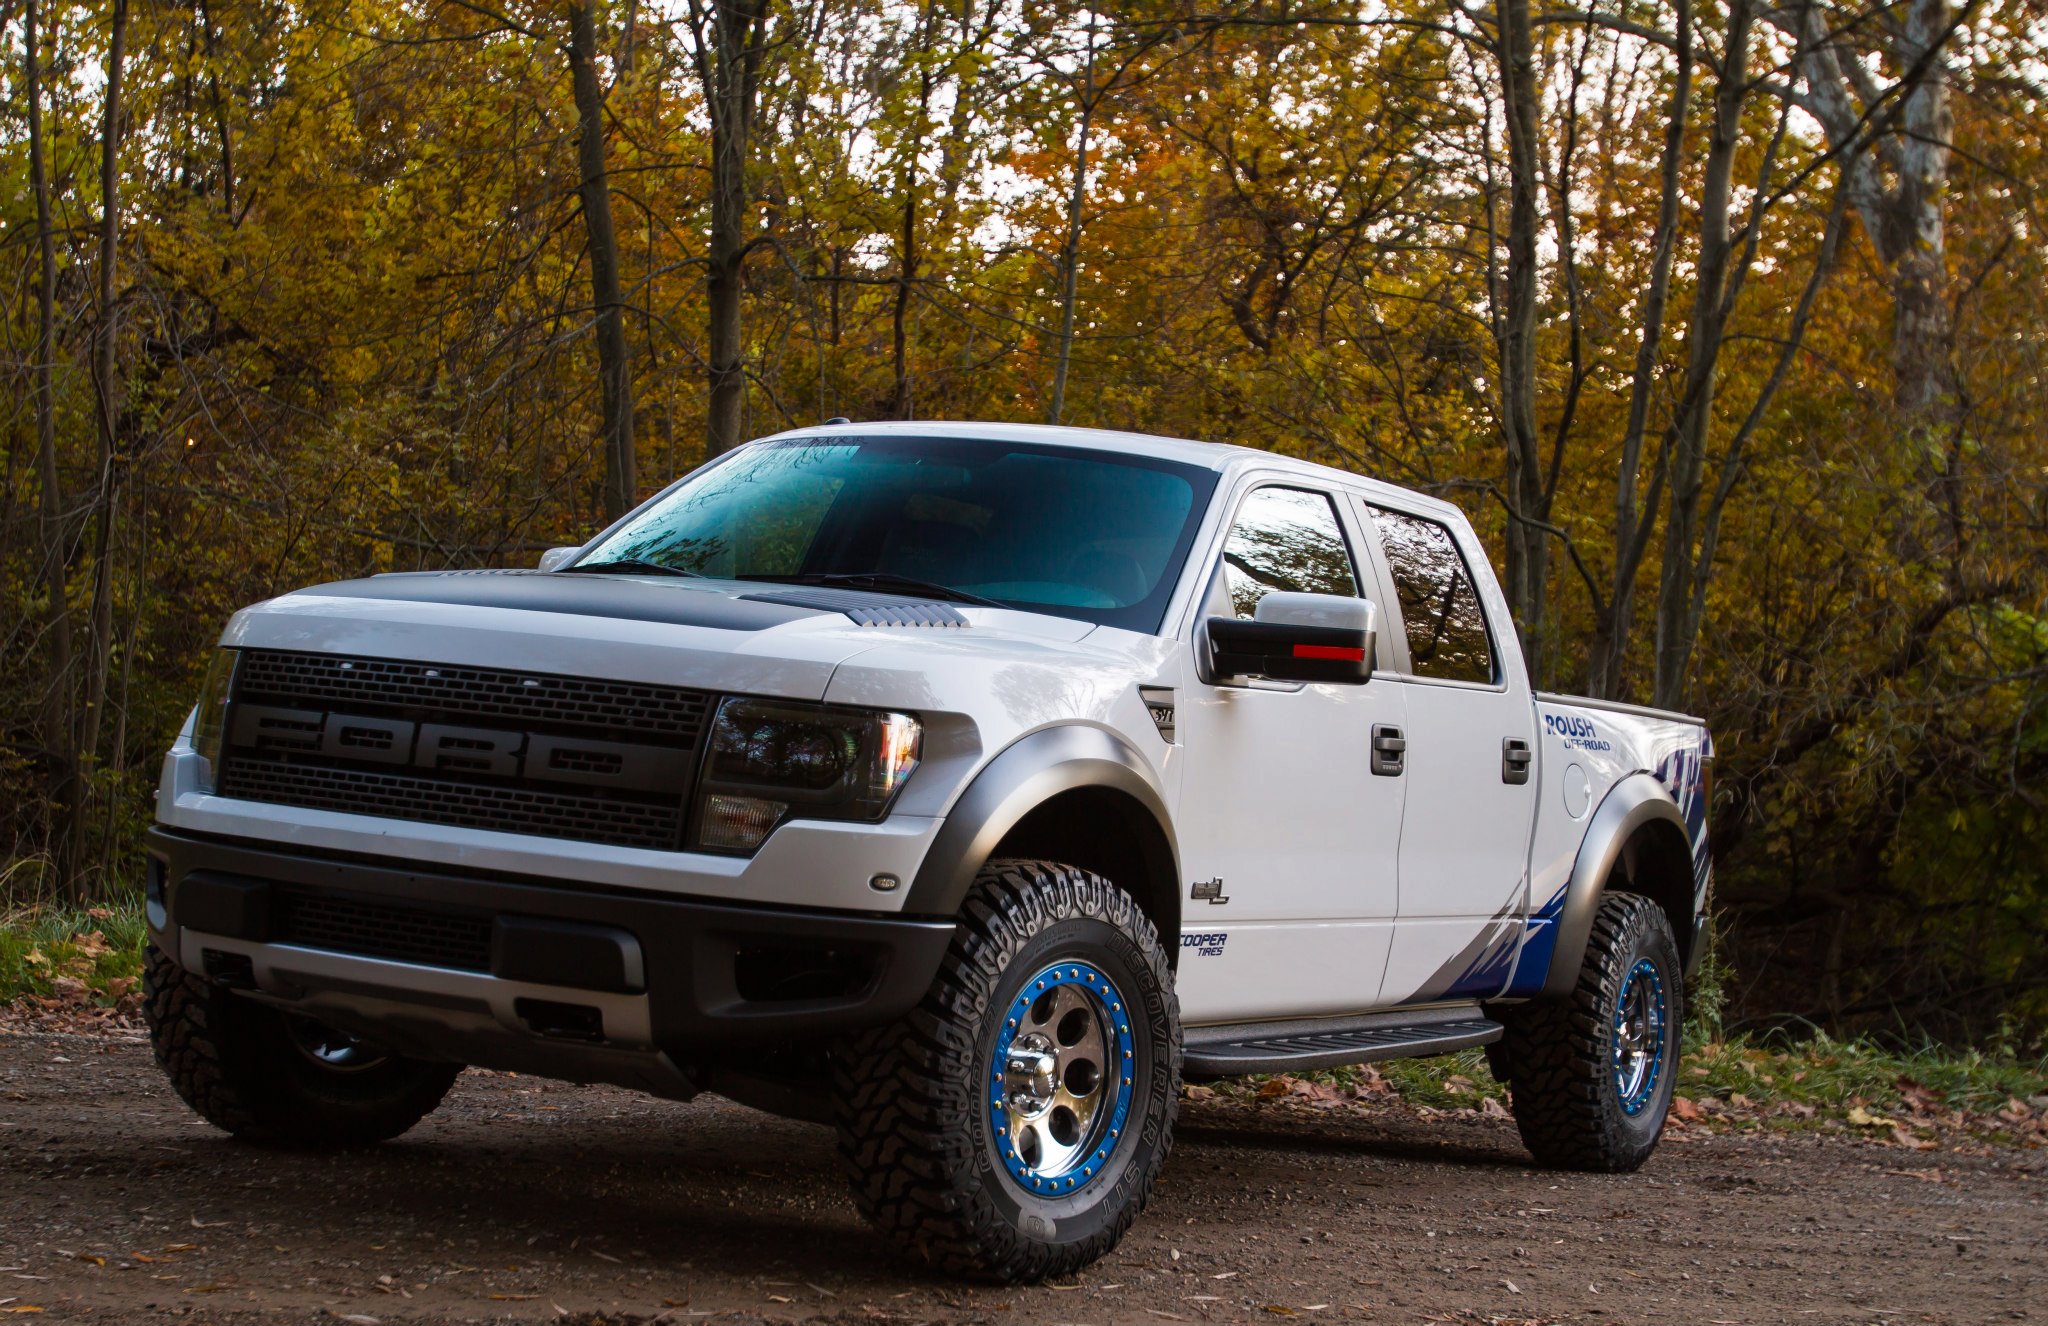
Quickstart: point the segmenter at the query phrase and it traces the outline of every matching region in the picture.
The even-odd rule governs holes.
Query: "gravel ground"
[[[1921,1152],[1819,1134],[1716,1135],[1697,1130],[1669,1139],[1640,1174],[1614,1178],[1533,1170],[1508,1119],[1428,1114],[1396,1104],[1326,1106],[1213,1098],[1185,1105],[1175,1152],[1151,1206],[1119,1251],[1073,1281],[1023,1289],[961,1286],[897,1264],[855,1215],[836,1171],[830,1134],[708,1097],[686,1104],[494,1073],[467,1073],[439,1112],[398,1143],[346,1156],[265,1153],[235,1145],[184,1110],[133,1033],[66,1034],[0,1029],[0,1317],[347,1323],[615,1320],[1072,1323],[1303,1319],[1417,1322],[1945,1323],[2048,1319],[2048,1153],[1983,1147]]]

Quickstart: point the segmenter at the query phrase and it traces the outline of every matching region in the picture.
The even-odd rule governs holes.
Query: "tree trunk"
[[[902,154],[899,181],[902,198],[900,223],[898,275],[892,313],[892,336],[894,377],[890,413],[893,418],[907,421],[915,416],[909,360],[908,318],[913,286],[920,263],[917,228],[918,208],[918,159],[922,149],[933,84],[930,55],[933,20],[933,8],[927,4],[921,22],[917,51],[919,90],[916,108],[917,119]]]
[[[1539,171],[1538,97],[1528,0],[1499,0],[1497,7],[1497,53],[1508,132],[1509,208],[1506,279],[1499,333],[1501,427],[1507,464],[1509,516],[1505,542],[1507,593],[1531,677],[1541,677],[1541,645],[1547,580],[1548,534],[1536,522],[1548,522],[1548,502],[1535,407],[1536,383],[1537,270]]]
[[[1725,329],[1731,241],[1729,223],[1733,168],[1742,133],[1742,116],[1751,87],[1746,74],[1753,13],[1749,0],[1735,0],[1729,7],[1722,65],[1716,83],[1713,127],[1701,187],[1695,297],[1687,337],[1688,363],[1685,390],[1669,430],[1670,453],[1667,510],[1655,629],[1654,705],[1675,710],[1683,705],[1699,624],[1693,605],[1700,500],[1704,483],[1707,440],[1712,421],[1718,357]]]
[[[1084,66],[1075,172],[1069,199],[1061,257],[1061,287],[1060,320],[1054,377],[1047,413],[1047,423],[1058,424],[1063,421],[1066,391],[1076,324],[1078,279],[1078,255],[1087,191],[1090,137],[1096,101],[1094,82],[1096,52],[1097,14],[1091,9],[1088,33],[1088,47]]]
[[[94,522],[93,588],[89,613],[84,692],[79,708],[78,758],[81,813],[70,822],[71,838],[66,850],[72,863],[64,884],[74,900],[83,901],[90,889],[86,861],[86,819],[82,806],[90,799],[103,722],[113,650],[112,583],[113,538],[117,504],[118,431],[121,390],[116,377],[118,325],[119,154],[122,134],[122,82],[126,55],[127,0],[114,0],[105,76],[101,154],[102,211],[98,249],[98,311],[93,360],[98,450],[93,510]]]
[[[1862,55],[1850,45],[1850,36],[1883,28],[1863,21],[1831,27],[1817,5],[1809,2],[1771,11],[1772,21],[1799,40],[1798,73],[1808,95],[1802,104],[1821,122],[1833,150],[1844,154],[1846,185],[1877,257],[1890,272],[1894,299],[1892,361],[1894,403],[1909,428],[1952,421],[1957,387],[1947,292],[1944,199],[1954,131],[1943,54],[1954,41],[1954,17],[1949,0],[1910,0],[1893,54],[1901,76],[1892,88],[1880,90]],[[1884,182],[1887,168],[1896,182]]]
[[[610,204],[603,121],[605,96],[595,63],[597,47],[594,0],[573,0],[570,9],[570,58],[577,119],[581,201],[590,256],[601,391],[603,452],[605,459],[604,504],[607,520],[616,520],[632,507],[636,496],[634,422],[631,365],[619,279],[619,253]]]
[[[50,193],[42,121],[42,93],[39,43],[41,16],[37,0],[28,0],[25,17],[27,106],[31,184],[35,202],[38,252],[38,322],[33,382],[39,477],[38,528],[46,602],[49,676],[43,698],[41,717],[48,769],[53,869],[58,888],[68,890],[81,865],[74,855],[83,835],[84,811],[78,754],[72,628],[67,596],[67,526],[56,448],[54,387],[56,267]]]
[[[1656,493],[1638,507],[1642,452],[1657,372],[1682,191],[1681,175],[1686,126],[1691,104],[1693,22],[1690,0],[1678,0],[1674,7],[1674,80],[1660,162],[1659,208],[1652,248],[1651,272],[1643,303],[1643,324],[1635,361],[1617,478],[1613,536],[1614,560],[1608,611],[1596,625],[1589,661],[1587,694],[1604,698],[1623,699],[1626,650],[1633,623],[1635,583],[1648,546]]]
[[[1944,423],[1953,410],[1957,387],[1953,363],[1953,338],[1948,301],[1943,201],[1953,134],[1946,70],[1938,59],[1928,59],[1947,33],[1952,18],[1947,0],[1914,0],[1907,17],[1902,56],[1908,62],[1927,60],[1925,75],[1906,97],[1893,218],[1896,258],[1893,281],[1894,315],[1892,359],[1895,405],[1909,420]]]
[[[711,121],[711,230],[707,261],[709,393],[706,458],[715,457],[741,444],[746,386],[742,304],[751,196],[747,171],[768,0],[709,0],[708,30],[704,13],[693,0],[698,63]]]

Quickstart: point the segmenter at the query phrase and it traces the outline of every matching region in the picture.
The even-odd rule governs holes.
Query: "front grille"
[[[492,923],[487,917],[450,914],[330,894],[283,890],[278,897],[275,936],[279,943],[382,959],[479,972],[490,971]]]
[[[713,696],[684,688],[444,664],[250,649],[239,658],[216,788],[225,797],[405,820],[657,850],[681,847],[688,790]]]
[[[353,768],[325,767],[260,755],[237,753],[225,761],[218,788],[221,796],[359,814],[662,850],[675,848],[681,829],[681,805],[646,804],[597,796],[582,796],[454,779],[436,779]]]
[[[244,652],[236,668],[236,694],[269,697],[322,709],[330,702],[350,710],[397,708],[518,726],[589,728],[646,736],[657,733],[683,739],[678,744],[693,747],[704,725],[710,699],[708,693],[683,688],[534,673],[380,659],[252,650]]]

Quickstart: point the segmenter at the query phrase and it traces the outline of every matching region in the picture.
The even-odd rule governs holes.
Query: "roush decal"
[[[1542,715],[1546,733],[1560,740],[1565,749],[1607,752],[1613,749],[1612,743],[1599,735],[1598,725],[1592,720],[1575,714],[1546,714]]]

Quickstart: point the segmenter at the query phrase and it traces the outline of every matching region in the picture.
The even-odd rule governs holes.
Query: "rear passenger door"
[[[1527,859],[1537,791],[1535,716],[1524,670],[1502,653],[1516,647],[1505,606],[1491,576],[1476,577],[1472,568],[1483,556],[1465,524],[1369,501],[1361,509],[1395,598],[1386,629],[1399,643],[1396,666],[1406,709],[1405,798],[1399,866],[1399,916],[1379,1003],[1390,1005],[1497,995],[1511,973],[1527,908]]]
[[[1279,590],[1381,598],[1356,551],[1357,533],[1340,518],[1340,496],[1285,477],[1239,491],[1223,544],[1210,553],[1207,593],[1190,622],[1186,680],[1178,699],[1178,740],[1186,752],[1176,823],[1184,869],[1183,936],[1176,982],[1188,1025],[1360,1011],[1371,1007],[1379,993],[1398,902],[1396,858],[1401,827],[1402,779],[1371,774],[1370,753],[1374,728],[1401,724],[1402,686],[1380,678],[1359,686],[1203,679],[1200,658],[1207,617],[1252,617],[1260,597]]]

